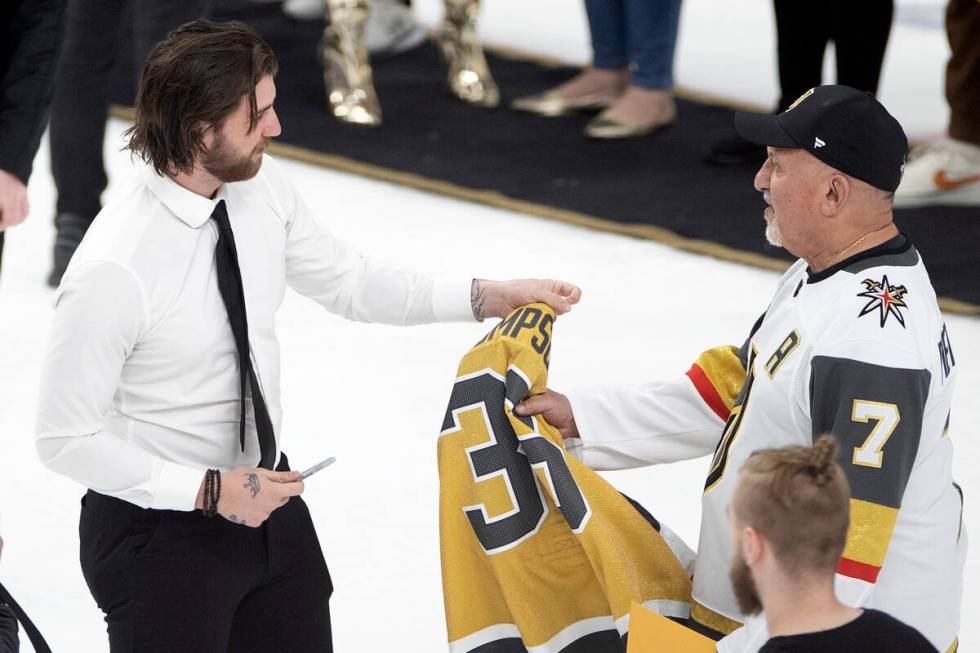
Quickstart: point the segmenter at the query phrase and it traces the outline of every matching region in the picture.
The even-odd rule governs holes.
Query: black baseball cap
[[[784,148],[803,149],[818,159],[842,172],[887,192],[894,192],[900,183],[909,142],[900,124],[871,94],[844,85],[823,85],[809,90],[783,112],[777,115],[741,112],[735,114],[735,128],[742,137],[756,144]]]

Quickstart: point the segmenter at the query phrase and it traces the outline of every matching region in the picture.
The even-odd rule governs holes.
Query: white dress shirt
[[[259,174],[251,180],[223,185],[213,200],[202,197],[147,168],[131,189],[100,212],[71,262],[54,299],[55,313],[42,375],[35,444],[44,464],[89,488],[149,508],[192,511],[205,470],[256,466],[260,448],[248,399],[245,450],[241,450],[239,435],[240,396],[236,346],[218,287],[214,253],[218,229],[210,217],[217,202],[224,199],[235,236],[246,302],[251,359],[278,438],[281,424],[279,349],[273,321],[287,285],[337,314],[353,320],[404,325],[437,321],[474,320],[470,302],[470,279],[439,278],[408,272],[372,261],[332,235],[301,198],[275,162],[266,156]]]

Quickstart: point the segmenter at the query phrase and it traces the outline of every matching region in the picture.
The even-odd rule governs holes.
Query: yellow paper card
[[[656,653],[668,651],[675,653],[715,653],[716,649],[715,642],[691,630],[680,624],[654,612],[633,601],[631,606],[627,653]]]

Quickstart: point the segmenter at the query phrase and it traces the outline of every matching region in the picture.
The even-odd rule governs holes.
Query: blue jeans
[[[590,27],[593,50],[593,66],[602,69],[620,69],[628,66],[631,74],[631,84],[649,89],[670,90],[673,85],[672,73],[680,10],[680,0],[585,0]]]

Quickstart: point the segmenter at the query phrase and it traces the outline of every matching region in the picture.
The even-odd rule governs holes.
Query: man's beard
[[[750,570],[740,552],[736,550],[729,573],[730,579],[738,605],[742,613],[746,615],[758,614],[762,609],[762,604]]]
[[[765,236],[768,243],[776,247],[782,247],[782,236],[775,218],[775,216],[767,221],[765,232]]]
[[[204,156],[203,166],[206,171],[222,182],[226,183],[242,181],[253,178],[259,171],[262,161],[262,152],[270,139],[267,139],[257,148],[247,155],[238,157],[227,144],[219,131],[212,146]]]
[[[765,190],[763,197],[767,205],[767,209],[763,212],[766,223],[765,237],[769,244],[778,247],[782,247],[782,235],[777,223],[774,210],[772,207],[769,192]]]

